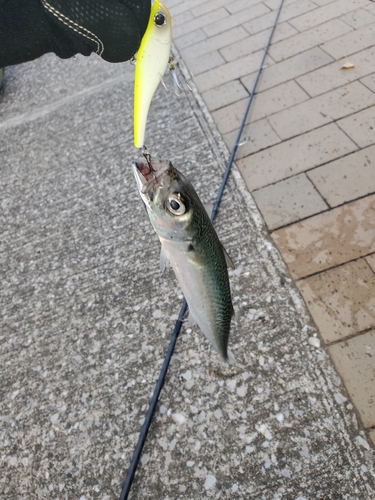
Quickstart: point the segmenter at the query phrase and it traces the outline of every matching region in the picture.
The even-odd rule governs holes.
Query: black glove
[[[0,0],[0,67],[15,64],[32,60],[48,52],[53,52],[62,58],[68,58],[78,53],[85,55],[95,52],[109,62],[120,62],[130,59],[138,49],[142,37],[146,29],[150,13],[151,0]]]

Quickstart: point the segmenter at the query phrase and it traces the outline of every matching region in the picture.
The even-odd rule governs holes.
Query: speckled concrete
[[[132,68],[129,64],[112,66],[95,58],[61,61],[50,55],[37,61],[6,70],[6,85],[0,94],[1,292],[0,413],[2,422],[0,445],[0,497],[9,500],[76,500],[117,499],[181,303],[181,293],[171,270],[164,277],[159,274],[159,244],[136,192],[130,164],[137,155],[132,146]],[[234,368],[223,367],[201,334],[187,325],[181,333],[131,494],[132,499],[188,500],[210,498],[373,500],[375,493],[374,454],[325,351],[316,346],[315,329],[280,258],[267,236],[262,220],[236,168],[230,178],[216,224],[220,237],[238,267],[230,274],[236,317],[231,336],[231,347],[238,361]],[[193,181],[204,202],[213,202],[228,153],[198,97],[187,90],[178,102],[161,88],[152,107],[147,144],[153,155],[168,158]]]

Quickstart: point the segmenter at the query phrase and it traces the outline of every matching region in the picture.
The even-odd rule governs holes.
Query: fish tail
[[[236,360],[235,357],[232,352],[228,349],[227,354],[227,360],[226,360],[229,365],[233,365],[236,364]]]

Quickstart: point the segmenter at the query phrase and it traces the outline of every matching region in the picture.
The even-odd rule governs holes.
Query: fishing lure
[[[134,146],[141,149],[144,145],[145,132],[148,113],[152,98],[164,74],[170,60],[170,56],[172,36],[172,26],[170,13],[166,7],[160,2],[156,0],[152,7],[149,22],[147,28],[136,56],[134,92]]]

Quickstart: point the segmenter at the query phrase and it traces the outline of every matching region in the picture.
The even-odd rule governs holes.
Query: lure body
[[[149,22],[145,33],[142,39],[140,47],[136,55],[134,94],[134,144],[136,148],[142,148],[144,145],[144,140],[148,113],[152,98],[164,74],[167,67],[170,55],[172,36],[171,17],[167,8],[160,2],[156,0],[152,7]]]

